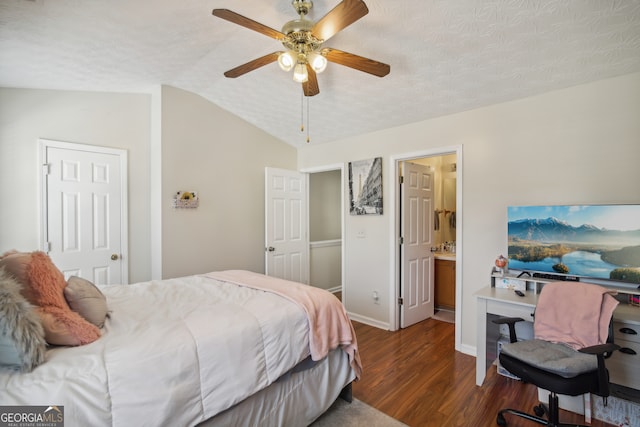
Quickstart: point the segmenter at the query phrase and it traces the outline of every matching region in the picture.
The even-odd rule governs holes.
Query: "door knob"
[[[275,251],[275,248],[271,246],[270,245],[267,249],[267,251],[271,252]]]
[[[119,258],[117,254],[112,254],[110,258],[115,261],[116,260]]]

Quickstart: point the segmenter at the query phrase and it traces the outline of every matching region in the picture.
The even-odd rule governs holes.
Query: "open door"
[[[400,187],[401,201],[401,239],[400,260],[401,270],[400,281],[401,290],[400,327],[404,328],[433,316],[435,307],[434,288],[434,258],[431,249],[433,242],[433,217],[434,213],[433,174],[429,167],[405,161],[400,164],[402,175]]]
[[[272,276],[308,284],[309,245],[307,232],[308,228],[306,175],[295,171],[272,168],[265,168],[265,274]]]
[[[41,140],[43,166],[42,179],[43,213],[42,217],[43,249],[67,278],[73,275],[82,277],[99,285],[128,284],[126,200],[126,184],[127,156],[124,150],[53,141]]]

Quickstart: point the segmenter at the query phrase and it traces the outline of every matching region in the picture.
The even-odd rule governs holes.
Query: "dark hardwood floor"
[[[454,351],[454,324],[429,319],[411,327],[395,332],[386,331],[353,321],[356,332],[363,368],[362,378],[353,385],[353,396],[411,427],[436,426],[496,426],[496,415],[499,409],[509,407],[531,413],[533,406],[538,404],[536,387],[498,375],[495,369],[490,369],[482,387],[475,386],[475,357]],[[584,423],[584,416],[561,410],[560,422]],[[506,414],[509,427],[538,425]],[[590,426],[597,427],[611,426],[593,418]]]

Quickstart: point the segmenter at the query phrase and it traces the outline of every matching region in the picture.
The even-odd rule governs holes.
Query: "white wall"
[[[170,277],[228,268],[242,268],[264,272],[264,166],[296,169],[296,150],[253,126],[196,95],[170,87],[162,87],[156,95],[100,93],[0,88],[0,253],[12,249],[29,251],[40,249],[40,227],[38,138],[126,149],[129,161],[129,279],[132,283],[151,279],[152,253],[161,254],[162,277]],[[201,207],[193,211],[171,209],[170,204],[174,190],[196,190],[201,195]],[[151,152],[152,112],[156,107],[160,104],[161,133],[158,137],[161,153]],[[161,214],[157,222],[152,222],[152,191],[160,191]],[[150,246],[156,233],[162,233],[161,248]],[[158,173],[151,177],[152,161],[162,163],[154,168]]]
[[[341,289],[341,283],[342,269],[341,265],[342,259],[341,240],[329,240],[314,242],[310,242],[309,257],[310,279],[309,284],[313,286],[334,291]]]
[[[462,217],[458,214],[458,224],[463,232],[457,259],[462,262],[462,305],[456,309],[462,310],[461,344],[465,349],[474,350],[476,340],[476,303],[473,293],[489,284],[488,275],[495,257],[506,250],[506,210],[509,205],[615,203],[640,203],[640,88],[640,73],[636,73],[453,115],[438,118],[330,143],[305,147],[298,150],[299,169],[380,156],[384,157],[383,184],[385,212],[383,216],[346,216],[346,284],[346,302],[348,311],[381,324],[391,324],[388,295],[391,285],[390,210],[389,189],[393,180],[389,173],[390,158],[397,155],[460,145],[463,149],[463,164],[457,164],[463,176]],[[375,305],[370,295],[376,289],[381,297],[380,305]],[[355,238],[358,232],[365,232],[365,238]]]
[[[330,170],[328,171],[310,173],[308,186],[309,190],[309,236],[310,243],[309,256],[310,284],[317,287],[334,290],[341,287],[342,269],[342,244],[341,181],[342,170]]]
[[[341,170],[330,170],[332,171],[317,172],[309,174],[309,233],[311,242],[337,239],[341,239],[341,195],[340,191],[341,181]]]
[[[0,88],[0,253],[14,248],[23,251],[41,250],[40,243],[39,159],[38,144],[39,138],[124,149],[128,151],[129,197],[129,280],[133,282],[147,279],[150,273],[149,212],[149,139],[150,119],[149,112],[150,96],[142,94],[122,94]]]
[[[195,94],[168,86],[162,87],[162,276],[166,278],[217,270],[240,268],[264,273],[264,238],[265,230],[264,203],[264,166],[296,170],[297,161],[295,149]],[[201,205],[196,209],[175,209],[170,206],[173,195],[179,190],[198,191]]]

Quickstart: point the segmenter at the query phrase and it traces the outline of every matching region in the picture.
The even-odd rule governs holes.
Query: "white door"
[[[293,171],[271,168],[265,168],[265,270],[267,275],[304,283],[308,283],[308,249],[307,224],[308,220],[307,211],[307,202],[306,175]]]
[[[128,283],[126,253],[126,185],[126,151],[76,144],[41,141],[43,164],[43,226],[44,248],[58,268],[68,277],[72,275],[83,277],[98,285]]]
[[[433,316],[434,312],[434,259],[431,251],[433,231],[433,217],[434,213],[433,198],[433,175],[429,167],[408,162],[402,162],[401,167],[403,179],[400,187],[401,199],[401,296],[402,300],[401,311],[401,327],[404,328]]]

